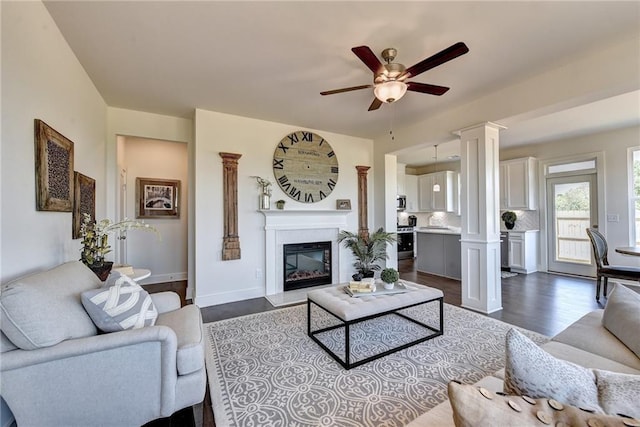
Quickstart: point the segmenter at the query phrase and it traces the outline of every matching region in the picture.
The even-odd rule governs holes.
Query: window
[[[632,236],[632,241],[635,245],[640,246],[640,147],[635,147],[629,151],[632,155],[630,159],[630,166],[629,170],[630,178],[630,205],[633,213],[630,216],[633,222],[630,227]]]

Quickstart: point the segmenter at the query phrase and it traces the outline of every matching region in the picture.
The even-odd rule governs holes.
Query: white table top
[[[147,278],[151,275],[151,271],[148,269],[138,268],[134,268],[134,272],[133,275],[130,275],[131,279],[135,281],[143,280],[143,279]]]

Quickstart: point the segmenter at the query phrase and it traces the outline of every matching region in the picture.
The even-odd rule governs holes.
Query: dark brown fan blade
[[[463,42],[459,42],[428,58],[408,68],[404,74],[408,78],[416,76],[428,70],[438,66],[457,57],[467,53],[469,49]]]
[[[374,73],[378,72],[383,65],[372,51],[368,46],[359,46],[351,49],[354,54]]]
[[[376,99],[375,97],[373,101],[368,109],[368,111],[371,111],[379,109],[383,102],[377,98]]]
[[[440,96],[447,92],[451,88],[440,86],[434,85],[415,82],[407,82],[407,86],[408,86],[407,90],[412,91],[434,95]]]
[[[340,93],[357,90],[369,88],[374,87],[371,85],[360,85],[362,86],[357,86],[339,89],[326,91],[319,93],[322,95],[328,95]]]

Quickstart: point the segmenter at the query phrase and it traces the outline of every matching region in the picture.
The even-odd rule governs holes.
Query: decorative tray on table
[[[375,296],[403,293],[410,291],[400,279],[395,285],[393,289],[384,289],[382,282],[368,283],[350,282],[350,284],[344,286],[345,292],[352,297]]]

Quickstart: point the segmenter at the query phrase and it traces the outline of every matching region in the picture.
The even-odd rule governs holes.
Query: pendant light
[[[439,192],[441,191],[440,186],[437,181],[436,181],[433,186],[433,192]],[[435,165],[436,174],[438,169],[437,165],[437,161],[438,157],[437,154],[437,150],[438,144],[436,144],[435,147],[435,159],[436,167]],[[436,177],[435,177],[436,179],[438,178]]]

